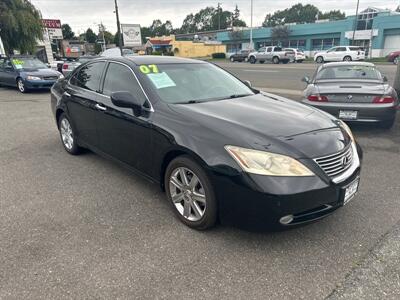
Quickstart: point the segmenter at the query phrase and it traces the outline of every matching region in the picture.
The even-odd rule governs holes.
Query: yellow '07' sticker
[[[146,74],[155,73],[159,73],[158,67],[156,65],[152,64],[153,65],[141,65],[139,68],[142,73]]]

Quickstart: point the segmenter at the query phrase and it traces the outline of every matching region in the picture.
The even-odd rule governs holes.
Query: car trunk
[[[316,83],[320,96],[326,96],[329,102],[356,103],[373,103],[373,100],[378,96],[383,96],[385,92],[385,87],[383,83],[379,82],[369,81],[371,82],[360,82],[354,81],[350,82],[344,81],[338,81],[334,82],[320,82]]]

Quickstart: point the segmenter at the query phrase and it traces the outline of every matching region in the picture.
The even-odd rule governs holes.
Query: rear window
[[[276,52],[282,51],[282,48],[280,47],[275,47],[274,50]]]
[[[317,80],[340,79],[355,79],[378,80],[382,80],[382,77],[380,73],[376,68],[372,66],[367,66],[350,65],[346,66],[342,66],[328,67],[324,68],[317,74],[316,79]]]

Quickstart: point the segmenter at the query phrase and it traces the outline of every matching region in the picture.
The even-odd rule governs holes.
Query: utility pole
[[[355,39],[355,34],[357,29],[358,19],[359,4],[359,0],[357,0],[356,14],[355,19],[353,31],[352,44],[353,45],[354,45]]]
[[[251,0],[251,14],[250,31],[250,47],[248,48],[253,49],[254,49],[253,42],[253,0]]]
[[[221,4],[223,3],[218,3],[217,9],[218,11],[218,30],[222,29],[221,28]]]
[[[122,45],[122,40],[121,29],[119,17],[119,14],[117,0],[115,0],[115,9],[117,24],[117,32],[119,43],[120,53],[121,51],[121,56],[123,56]]]

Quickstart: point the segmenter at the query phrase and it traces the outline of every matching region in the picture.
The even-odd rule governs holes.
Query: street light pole
[[[119,46],[121,54],[121,56],[123,55],[122,46],[122,40],[121,29],[120,25],[119,14],[117,0],[115,0],[115,9],[117,24],[117,33],[119,42]]]
[[[253,42],[253,0],[251,0],[251,14],[250,31],[250,47],[248,48],[253,49],[254,49]]]
[[[223,3],[218,3],[217,9],[218,11],[218,30],[222,29],[221,28],[221,4]]]
[[[359,0],[357,0],[356,14],[355,19],[353,31],[352,44],[353,46],[354,44],[355,38],[356,28],[357,30],[358,18],[359,2]]]

